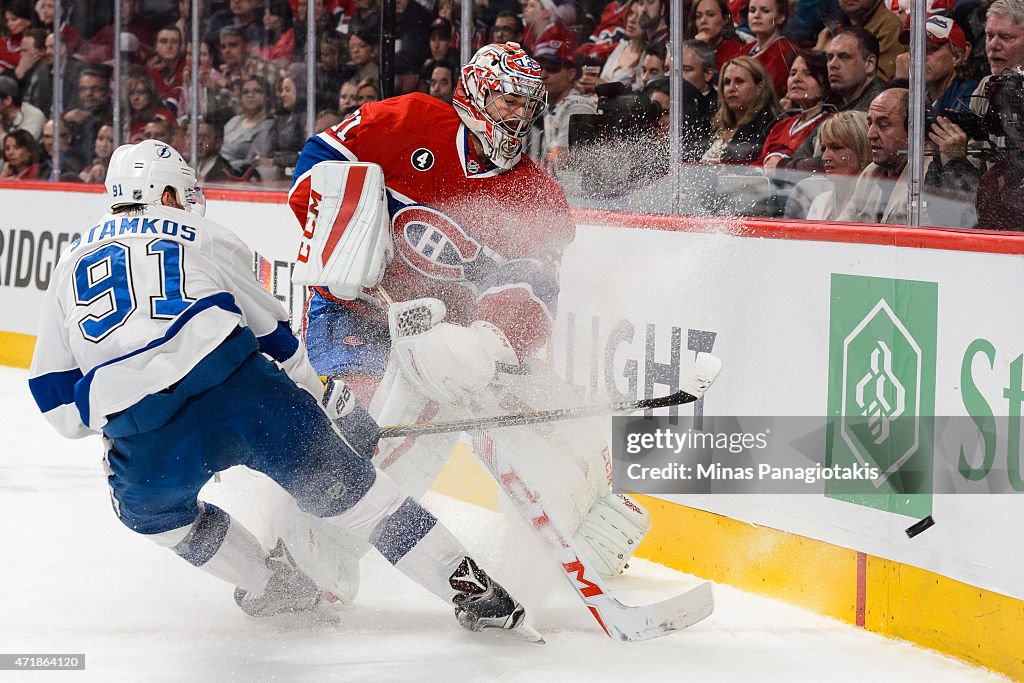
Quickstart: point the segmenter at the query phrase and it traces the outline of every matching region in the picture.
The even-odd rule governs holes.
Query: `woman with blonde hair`
[[[746,164],[758,161],[766,138],[781,109],[773,87],[771,77],[765,66],[752,57],[742,56],[729,60],[722,69],[718,89],[718,109],[714,117],[710,147],[700,159],[705,162]]]
[[[811,203],[806,218],[810,220],[835,220],[842,212],[850,201],[860,173],[871,161],[871,150],[867,135],[867,115],[859,111],[845,111],[833,115],[820,124],[817,135],[822,149],[822,161],[826,175],[832,184],[832,190],[821,193]]]

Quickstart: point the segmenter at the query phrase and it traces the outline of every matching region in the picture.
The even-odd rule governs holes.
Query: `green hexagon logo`
[[[831,283],[828,417],[827,464],[875,466],[880,474],[873,482],[839,481],[826,484],[826,496],[914,517],[925,517],[931,510],[934,396],[937,323],[937,283],[833,274]]]

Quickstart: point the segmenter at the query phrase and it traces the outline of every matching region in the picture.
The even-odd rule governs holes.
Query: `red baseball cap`
[[[967,44],[965,34],[959,25],[952,19],[948,17],[940,15],[936,15],[928,18],[926,25],[927,34],[930,41],[938,43],[950,43],[961,51],[965,51]]]
[[[534,57],[539,62],[544,62],[560,64],[568,64],[575,66],[576,62],[574,52],[574,46],[571,41],[557,40],[552,40],[537,44]]]

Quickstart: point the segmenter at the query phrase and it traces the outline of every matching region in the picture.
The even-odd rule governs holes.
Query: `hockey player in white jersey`
[[[322,407],[323,386],[308,362],[304,348],[287,329],[285,308],[254,279],[249,250],[230,231],[202,217],[194,172],[174,149],[155,140],[116,149],[106,179],[111,212],[85,230],[61,257],[46,295],[29,384],[39,408],[60,433],[73,439],[101,432],[109,442],[106,463],[114,509],[125,526],[168,548],[193,565],[237,586],[234,597],[243,611],[256,616],[311,609],[323,598],[320,588],[297,568],[282,543],[268,552],[253,535],[226,512],[197,498],[201,487],[217,472],[241,464],[271,476],[308,512],[369,543],[395,567],[455,607],[458,622],[468,629],[503,628],[533,640],[540,637],[525,621],[524,609],[481,569],[446,528],[370,463],[377,427],[340,383]]]

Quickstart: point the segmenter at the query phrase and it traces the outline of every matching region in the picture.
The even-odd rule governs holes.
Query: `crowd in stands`
[[[198,74],[191,74],[192,1],[183,0],[121,0],[122,32],[115,36],[112,3],[99,0],[64,1],[56,18],[53,0],[0,0],[4,15],[0,41],[0,137],[4,142],[0,178],[101,182],[113,143],[113,50],[120,50],[120,140],[160,139],[190,155],[192,78],[198,78],[197,159],[204,182],[286,184],[306,135],[306,106],[313,105],[318,126],[335,125],[364,103],[380,99],[380,0],[315,0],[315,81],[306,83],[307,0],[212,0],[202,5]],[[790,188],[787,215],[873,222],[906,221],[909,42],[908,0],[682,0],[685,19],[681,52],[684,160],[746,169]],[[597,134],[639,134],[647,177],[664,171],[669,128],[670,0],[473,0],[472,48],[491,42],[519,41],[540,63],[549,105],[529,139],[528,154],[556,174],[572,163],[571,147]],[[1012,76],[1024,63],[1024,0],[929,0],[925,73],[928,118],[927,188],[978,203],[978,225],[1013,230],[1021,221],[1005,220],[1024,200],[1020,134],[986,113],[994,93],[1003,92],[1003,111],[1014,94]],[[395,94],[419,91],[449,102],[460,75],[461,11],[457,0],[396,0]],[[52,168],[54,116],[60,119],[60,169]],[[53,110],[54,72],[61,75],[63,108]],[[986,122],[979,134],[964,122],[969,115]],[[56,29],[63,45],[59,66],[54,64]]]

